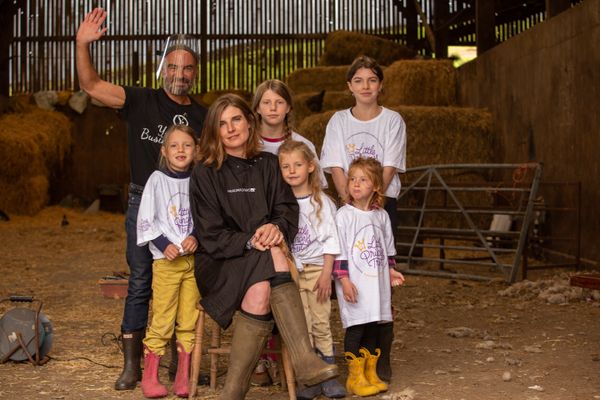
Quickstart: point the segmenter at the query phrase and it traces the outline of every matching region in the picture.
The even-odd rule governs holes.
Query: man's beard
[[[188,93],[191,89],[192,85],[192,81],[186,78],[177,78],[171,77],[173,78],[164,78],[164,89],[169,93],[176,96],[184,95]],[[184,85],[177,85],[180,83],[184,83]]]

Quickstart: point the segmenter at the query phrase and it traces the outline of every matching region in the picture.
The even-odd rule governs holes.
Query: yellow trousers
[[[198,315],[197,305],[200,298],[194,275],[194,255],[178,256],[173,262],[166,259],[158,259],[153,262],[152,297],[152,318],[143,342],[150,351],[160,356],[164,355],[166,346],[175,331],[177,339],[183,346],[185,352],[191,352],[194,340],[195,325]]]
[[[314,347],[326,356],[333,356],[333,340],[330,325],[331,303],[329,297],[324,303],[318,302],[316,293],[313,289],[322,271],[322,266],[308,264],[304,264],[304,269],[299,273],[298,284],[307,324],[309,336]]]

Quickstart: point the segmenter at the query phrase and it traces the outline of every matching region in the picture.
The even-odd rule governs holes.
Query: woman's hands
[[[263,251],[270,249],[278,245],[283,241],[284,237],[282,233],[277,225],[270,223],[260,226],[255,232],[255,233],[251,239],[250,242],[253,247],[258,250]]]

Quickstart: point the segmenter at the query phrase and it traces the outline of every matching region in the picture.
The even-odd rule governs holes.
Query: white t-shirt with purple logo
[[[322,198],[323,205],[320,210],[320,221],[317,217],[312,196],[304,198],[297,199],[300,209],[298,231],[291,249],[298,270],[302,272],[304,264],[323,265],[323,254],[339,255],[340,251],[340,246],[335,219],[336,207],[332,200],[323,193]]]
[[[350,163],[357,157],[367,157],[374,158],[381,162],[382,166],[395,168],[400,172],[404,172],[406,168],[406,126],[400,114],[382,106],[380,115],[368,121],[362,121],[355,118],[349,109],[336,112],[331,118],[328,123],[322,148],[320,164],[324,171],[330,173],[332,167],[340,167],[347,174]],[[397,198],[400,192],[401,186],[399,177],[396,173],[385,193],[387,197]]]
[[[366,323],[384,321],[392,321],[391,302],[391,293],[388,258],[396,254],[390,220],[387,212],[383,209],[364,211],[351,205],[345,205],[339,209],[336,215],[336,222],[342,250],[336,260],[346,260],[348,264],[349,279],[358,289],[357,303],[345,302],[341,282],[336,279],[336,291],[343,328]]]
[[[139,209],[137,223],[137,245],[142,246],[149,242],[149,248],[155,260],[165,258],[164,254],[151,241],[163,235],[172,243],[181,248],[181,242],[193,232],[193,222],[190,210],[189,193],[189,178],[177,178],[169,176],[160,171],[155,171],[150,176],[144,188]]]

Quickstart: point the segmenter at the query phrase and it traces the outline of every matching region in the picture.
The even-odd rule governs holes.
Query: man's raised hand
[[[107,31],[108,27],[100,28],[106,19],[107,15],[106,11],[101,8],[95,8],[85,16],[84,20],[79,27],[76,38],[77,43],[88,44],[97,40]]]

